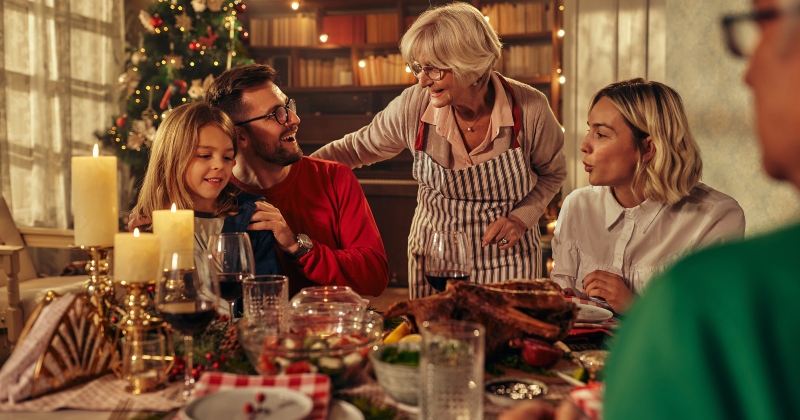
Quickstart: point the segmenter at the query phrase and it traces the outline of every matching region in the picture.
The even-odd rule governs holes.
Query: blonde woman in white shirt
[[[568,294],[602,299],[617,313],[624,312],[636,294],[641,293],[652,276],[692,249],[722,240],[742,237],[746,223],[742,209],[734,199],[699,182],[702,172],[702,161],[698,147],[691,134],[681,99],[678,93],[666,85],[638,78],[614,83],[598,91],[591,100],[588,122],[588,132],[579,149],[584,153],[583,163],[592,186],[575,190],[564,200],[552,243],[555,266],[551,276]]]

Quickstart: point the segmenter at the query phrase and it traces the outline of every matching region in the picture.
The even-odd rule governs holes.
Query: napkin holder
[[[91,296],[79,295],[61,313],[49,314],[47,316],[59,316],[58,324],[52,331],[44,335],[47,344],[35,363],[30,393],[31,398],[87,382],[108,372],[112,363],[118,359],[116,343],[109,339],[108,327],[104,319],[98,316],[98,309],[92,302]],[[48,325],[37,322],[45,307],[60,299],[60,295],[49,291],[43,300],[37,305],[21,334],[20,343],[29,336],[34,340],[42,331],[47,329]]]

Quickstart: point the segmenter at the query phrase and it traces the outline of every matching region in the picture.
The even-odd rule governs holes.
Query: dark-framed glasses
[[[249,119],[235,124],[237,126],[243,125],[260,119],[267,119],[270,117],[274,117],[279,124],[284,125],[289,121],[289,111],[296,114],[296,104],[293,99],[289,99],[285,105],[277,108],[273,112],[260,116]]]
[[[415,77],[419,78],[421,73],[424,72],[431,80],[438,81],[442,79],[444,75],[445,70],[430,66],[423,66],[415,61],[411,64],[407,64],[409,70],[413,73]]]
[[[723,17],[721,22],[724,30],[727,47],[731,52],[738,57],[746,58],[752,55],[760,39],[760,27],[764,22],[778,18],[789,13],[796,13],[800,12],[800,7],[789,9],[783,9],[775,8],[759,10],[744,13],[727,15]]]

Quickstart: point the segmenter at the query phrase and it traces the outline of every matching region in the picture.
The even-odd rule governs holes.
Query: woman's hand
[[[497,243],[501,250],[508,249],[516,245],[521,237],[526,232],[527,228],[521,220],[513,215],[506,217],[502,217],[490,224],[482,238],[482,246],[485,247],[491,243]]]
[[[290,253],[297,251],[299,247],[296,236],[288,226],[279,209],[264,201],[256,201],[256,210],[250,220],[249,230],[268,230],[272,231],[278,246],[282,251]]]
[[[615,274],[599,270],[597,270],[587,275],[584,279],[584,294],[593,297],[599,297],[604,298],[614,311],[618,313],[623,313],[628,307],[633,299],[633,295],[626,285],[621,277]]]

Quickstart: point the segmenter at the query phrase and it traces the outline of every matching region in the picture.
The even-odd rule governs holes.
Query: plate
[[[333,399],[331,403],[328,418],[330,420],[366,420],[362,412],[352,404],[342,400],[337,399]]]
[[[608,310],[594,306],[585,304],[577,304],[579,310],[576,322],[595,322],[604,321],[612,317],[613,313]]]
[[[270,413],[262,413],[256,417],[260,420],[272,419],[277,420],[299,420],[304,418],[312,411],[313,403],[310,397],[300,392],[284,388],[264,387],[249,387],[225,390],[206,395],[191,402],[181,410],[181,418],[193,420],[239,419],[245,405],[249,403],[253,405],[255,409],[268,409]],[[255,401],[257,393],[263,393],[266,398],[260,405]]]

